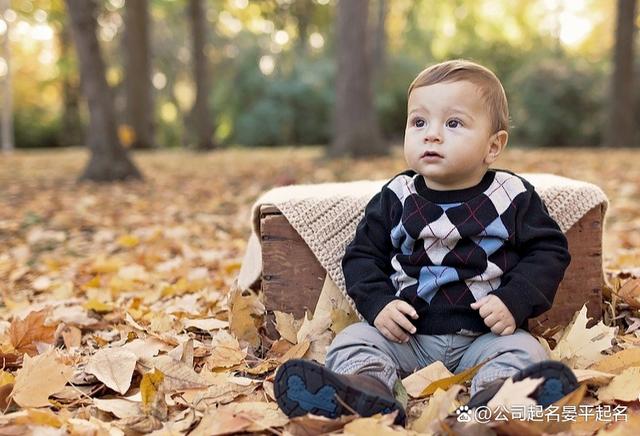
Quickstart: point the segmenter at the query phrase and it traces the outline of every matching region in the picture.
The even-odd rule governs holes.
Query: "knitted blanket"
[[[252,210],[252,230],[238,278],[238,286],[242,289],[248,289],[260,279],[262,264],[260,242],[260,208],[264,205],[273,205],[277,207],[310,248],[331,279],[355,309],[353,303],[346,293],[344,276],[340,264],[347,245],[353,238],[357,225],[363,216],[366,204],[381,188],[386,180],[306,185],[297,185],[275,188],[263,194],[254,204]],[[603,205],[603,215],[608,205],[608,199],[602,190],[595,185],[585,182],[554,175],[529,173],[521,175],[533,185],[547,207],[550,214],[557,222],[562,231],[566,232],[590,210],[599,205]]]

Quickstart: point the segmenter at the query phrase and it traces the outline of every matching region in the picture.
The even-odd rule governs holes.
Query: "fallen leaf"
[[[590,328],[586,327],[588,322],[586,305],[583,305],[582,309],[575,315],[573,321],[565,330],[557,345],[551,352],[551,358],[554,360],[560,360],[572,368],[581,369],[586,368],[591,365],[602,357],[601,352],[611,347],[617,328],[605,326],[602,321]]]
[[[458,374],[435,381],[429,384],[419,395],[420,398],[430,395],[438,389],[447,390],[452,386],[457,384],[461,384],[468,380],[470,380],[484,364],[486,362],[483,362],[475,366],[467,369],[463,371]]]
[[[614,377],[608,385],[600,388],[597,394],[599,401],[605,401],[617,400],[626,401],[636,401],[640,400],[640,367],[632,367],[626,369],[620,374]]]
[[[140,385],[140,392],[143,406],[146,407],[152,403],[155,396],[156,395],[161,384],[164,380],[164,374],[156,368],[153,372],[148,372],[144,374],[141,380]]]
[[[40,410],[36,409],[27,409],[25,415],[19,416],[13,420],[13,424],[20,425],[25,425],[46,427],[61,428],[63,424],[61,418],[51,411],[44,409]]]
[[[321,416],[308,414],[299,417],[291,418],[285,427],[285,431],[293,436],[306,436],[328,434],[341,429],[348,423],[359,418],[355,415],[344,415],[335,419],[331,419]]]
[[[414,398],[419,398],[421,393],[425,390],[425,388],[435,381],[452,377],[453,375],[445,366],[441,361],[435,361],[435,362],[415,372],[402,380],[402,383],[406,389],[407,393]]]
[[[237,339],[232,336],[226,331],[220,331],[212,338],[211,351],[211,356],[206,359],[206,366],[211,369],[220,368],[230,368],[243,362],[247,354],[246,350],[242,350]]]
[[[309,349],[304,357],[309,360],[315,360],[321,364],[325,363],[326,351],[333,337],[331,330],[330,332],[331,319],[330,314],[320,316],[309,319],[306,315],[297,334],[297,342],[309,341],[310,345]]]
[[[85,370],[87,373],[92,374],[105,385],[113,390],[122,394],[126,393],[130,386],[133,373],[137,360],[137,356],[132,352],[121,347],[119,348],[104,348],[99,350],[90,358]]]
[[[288,423],[289,418],[281,411],[276,403],[256,402],[239,402],[227,404],[222,409],[237,416],[247,416],[252,423],[245,431],[257,432],[269,429],[275,427],[281,427]]]
[[[229,322],[221,320],[214,318],[206,318],[202,319],[183,319],[182,323],[185,328],[194,327],[204,331],[210,331],[224,329],[229,327]]]
[[[513,406],[526,407],[530,407],[535,405],[537,402],[528,396],[537,389],[544,380],[544,378],[526,378],[522,380],[514,382],[511,378],[507,378],[496,394],[491,399],[487,404],[490,409],[495,410],[502,405],[509,411]]]
[[[100,410],[112,413],[118,418],[124,418],[136,416],[141,414],[140,403],[119,398],[113,399],[104,399],[94,398],[93,401],[94,405]]]
[[[618,295],[624,302],[628,304],[632,307],[636,309],[640,309],[640,279],[630,279],[626,281],[618,291]]]
[[[247,341],[252,347],[257,347],[260,342],[260,337],[258,331],[258,327],[262,322],[262,317],[265,310],[264,306],[256,294],[249,291],[236,290],[231,291],[229,299],[229,327],[230,331],[237,339]]]
[[[230,413],[226,410],[213,407],[206,410],[202,419],[198,425],[193,431],[188,434],[191,436],[216,436],[221,435],[234,434],[243,432],[251,426],[252,422],[249,417]]]
[[[387,436],[406,435],[406,432],[401,427],[397,427],[393,425],[394,418],[393,414],[378,414],[373,416],[365,418],[358,418],[346,424],[343,429],[343,435],[347,436]]]
[[[573,371],[579,383],[586,382],[591,385],[607,385],[616,374],[599,371],[589,369],[575,369]]]
[[[72,368],[59,362],[55,350],[51,350],[43,354],[33,357],[25,356],[22,368],[17,371],[14,387],[10,395],[16,403],[22,407],[42,407],[50,405],[48,398],[51,395],[63,389],[67,381],[71,376],[73,372]]]
[[[615,374],[620,374],[624,369],[635,366],[640,366],[640,348],[629,348],[608,356],[604,357],[589,367],[589,369]]]
[[[69,351],[69,349],[79,347],[81,344],[82,333],[81,330],[74,326],[65,326],[61,333],[65,346]]]
[[[152,361],[153,366],[164,374],[164,386],[167,392],[188,389],[206,388],[210,383],[203,375],[196,373],[192,367],[174,359],[166,355],[155,357]]]
[[[302,323],[302,320],[296,320],[292,314],[278,311],[274,311],[275,321],[275,329],[279,332],[280,336],[293,344],[297,344],[297,333]]]
[[[56,325],[48,326],[44,324],[49,312],[45,309],[35,312],[31,312],[23,319],[14,319],[9,328],[9,335],[11,343],[16,350],[21,353],[26,353],[30,356],[35,356],[37,353],[36,343],[38,342],[50,344],[54,342],[55,338]]]
[[[411,426],[412,430],[425,434],[434,434],[437,428],[438,422],[442,420],[452,412],[460,405],[456,398],[463,386],[456,384],[449,387],[446,391],[439,388],[433,393],[426,408],[422,412],[419,418],[414,421]]]

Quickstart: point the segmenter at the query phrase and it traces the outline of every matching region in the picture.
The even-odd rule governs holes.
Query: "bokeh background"
[[[102,0],[94,2],[95,29],[104,61],[103,73],[112,91],[120,141],[127,147],[204,147],[299,145],[326,145],[335,140],[333,126],[339,51],[348,36],[338,30],[339,9],[337,0]],[[458,57],[473,59],[493,69],[503,82],[511,104],[512,122],[511,145],[533,147],[597,146],[610,145],[637,146],[639,135],[638,92],[627,72],[616,79],[616,46],[622,47],[618,69],[636,65],[632,76],[638,77],[637,62],[633,63],[633,31],[639,23],[634,1],[624,0],[451,0],[355,0],[345,5],[367,18],[349,22],[350,27],[366,26],[363,42],[356,49],[366,51],[377,127],[385,142],[402,142],[407,85],[426,64]],[[89,117],[80,84],[79,66],[72,35],[72,21],[63,0],[1,0],[4,7],[0,17],[0,47],[0,82],[11,78],[15,147],[20,148],[76,146],[83,144]],[[619,139],[608,133],[608,125],[621,117],[611,112],[632,114],[632,132]],[[207,125],[203,128],[210,141],[198,137],[194,124],[204,109]],[[615,98],[613,83],[622,81],[624,101]],[[132,109],[145,112],[146,118],[131,113]],[[196,67],[206,72],[197,78]]]

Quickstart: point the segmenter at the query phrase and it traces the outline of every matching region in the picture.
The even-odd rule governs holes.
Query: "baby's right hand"
[[[374,320],[374,326],[388,339],[400,343],[408,342],[409,338],[407,332],[414,334],[417,330],[408,318],[408,316],[414,319],[418,319],[418,314],[410,304],[401,300],[393,300],[382,309]]]

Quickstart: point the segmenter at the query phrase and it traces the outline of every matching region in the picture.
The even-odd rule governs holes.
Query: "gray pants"
[[[387,340],[375,327],[363,322],[350,325],[339,333],[329,347],[325,364],[328,369],[341,374],[368,374],[380,379],[392,389],[399,376],[404,377],[438,360],[442,361],[450,371],[457,373],[474,366],[487,359],[491,359],[481,367],[473,379],[471,386],[471,396],[488,383],[496,379],[510,377],[519,370],[532,364],[549,358],[543,347],[529,332],[519,329],[512,335],[498,336],[490,332],[482,335],[449,334],[443,335],[413,335],[407,343],[398,343]]]

